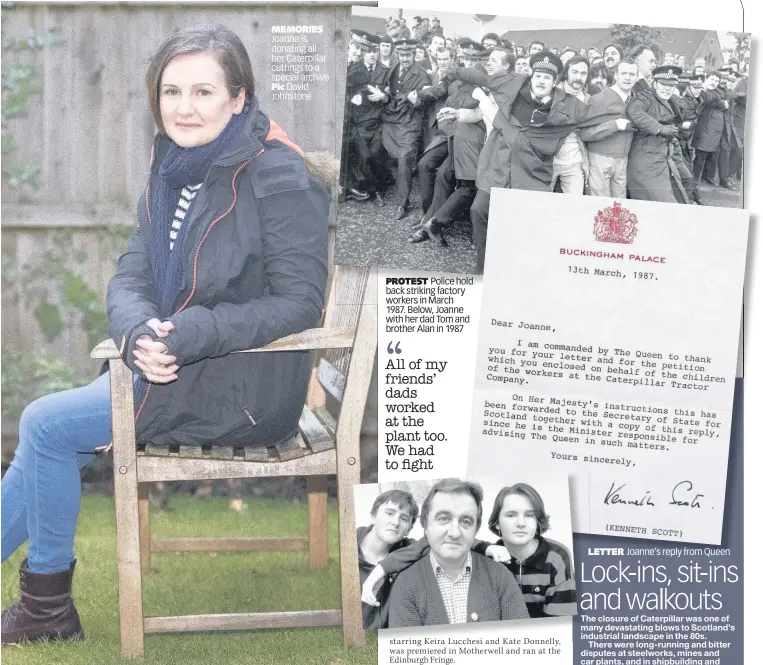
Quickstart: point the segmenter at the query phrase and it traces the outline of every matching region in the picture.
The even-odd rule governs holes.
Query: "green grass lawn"
[[[147,616],[234,612],[281,611],[340,608],[337,513],[336,503],[329,506],[330,562],[326,569],[310,572],[306,552],[206,554],[188,553],[153,554],[151,572],[143,579],[144,611]],[[2,647],[2,660],[5,665],[106,665],[123,662],[119,655],[119,623],[113,499],[99,496],[85,496],[82,502],[75,547],[78,562],[74,580],[74,597],[88,639],[82,642],[56,643]],[[170,665],[218,664],[245,665],[377,665],[376,635],[370,632],[367,648],[343,648],[341,628],[305,629],[146,635],[144,657],[131,662]],[[272,536],[305,536],[307,531],[306,505],[294,502],[247,499],[248,509],[240,513],[229,510],[227,499],[204,500],[181,496],[170,501],[170,511],[153,511],[151,526],[155,537]],[[18,566],[25,554],[25,547],[2,565],[2,607],[7,607],[18,599]]]

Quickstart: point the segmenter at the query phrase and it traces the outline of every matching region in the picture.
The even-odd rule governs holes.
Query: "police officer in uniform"
[[[678,84],[682,69],[676,66],[664,65],[654,69],[652,87],[636,94],[627,105],[626,114],[636,130],[631,146],[628,162],[628,189],[631,198],[642,200],[689,203],[692,179],[691,174],[683,160],[678,139],[682,132],[690,129],[690,123],[683,120],[681,104],[678,97],[673,94]]]
[[[412,38],[395,41],[395,49],[398,54],[399,62],[392,70],[389,82],[389,98],[384,107],[382,114],[382,141],[385,149],[391,158],[397,160],[396,197],[395,219],[400,220],[407,214],[412,183],[413,167],[417,158],[417,151],[421,135],[423,122],[423,108],[416,104],[416,92],[429,85],[430,81],[427,71],[413,62],[415,48],[420,44]]]
[[[375,181],[368,173],[369,144],[372,140],[373,129],[367,130],[370,125],[369,111],[375,104],[369,100],[368,87],[372,80],[364,60],[366,55],[374,48],[378,48],[379,38],[363,30],[351,30],[346,84],[345,110],[343,126],[343,150],[340,173],[340,202],[347,199],[359,201],[368,200],[370,193],[359,190],[358,181],[359,177],[369,184]]]

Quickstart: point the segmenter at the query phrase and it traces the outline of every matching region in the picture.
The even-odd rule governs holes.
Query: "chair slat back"
[[[367,268],[359,267],[337,266],[334,271],[330,293],[326,308],[323,328],[342,328],[349,327],[356,328],[360,317],[361,307],[364,303],[364,299],[369,272]],[[329,349],[320,354],[340,373],[346,376],[351,354],[351,349]]]

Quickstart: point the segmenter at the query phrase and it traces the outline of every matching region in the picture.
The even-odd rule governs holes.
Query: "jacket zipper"
[[[197,246],[194,255],[192,285],[191,291],[185,301],[173,315],[174,316],[184,310],[192,298],[195,292],[197,283],[197,267],[198,259],[201,247],[212,229],[216,224],[230,213],[237,201],[237,194],[236,179],[243,168],[252,162],[253,158],[241,164],[236,171],[233,176],[231,184],[233,192],[233,199],[228,209],[214,220],[210,224]],[[153,384],[149,383],[143,399],[135,415],[135,421],[137,422],[149,395]],[[149,198],[150,177],[146,192],[146,208],[149,224],[151,224]],[[260,156],[264,151],[263,147],[255,157]],[[151,163],[153,163],[153,149],[152,147]]]

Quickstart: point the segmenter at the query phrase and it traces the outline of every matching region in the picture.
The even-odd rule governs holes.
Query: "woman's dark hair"
[[[550,516],[546,513],[543,500],[537,490],[528,484],[524,483],[516,483],[516,484],[502,488],[496,497],[492,511],[488,521],[488,526],[491,532],[501,537],[499,523],[499,519],[505,497],[512,495],[521,495],[528,499],[534,511],[537,524],[537,531],[535,535],[538,536],[546,532],[549,528]]]
[[[213,55],[223,71],[228,92],[231,97],[237,97],[241,89],[245,90],[246,101],[253,100],[255,93],[255,86],[251,63],[245,47],[237,35],[226,27],[218,24],[209,26],[191,27],[180,30],[165,41],[154,56],[145,75],[151,113],[160,132],[164,132],[159,105],[161,78],[168,63],[177,56],[200,53],[209,53]]]

